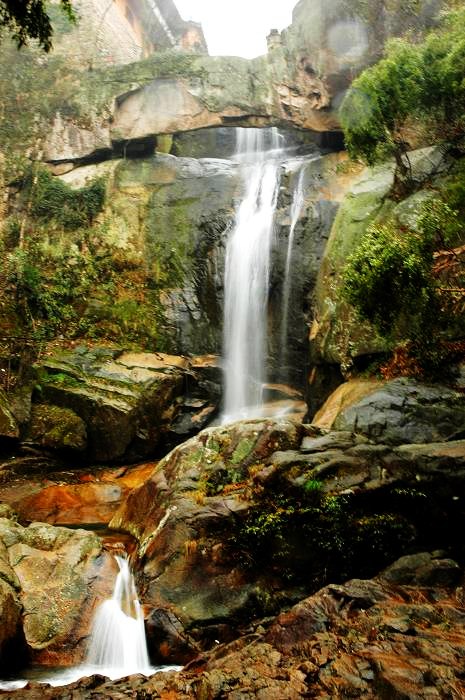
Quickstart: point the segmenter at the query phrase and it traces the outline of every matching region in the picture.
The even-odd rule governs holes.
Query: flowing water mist
[[[94,619],[87,658],[82,665],[62,669],[29,669],[25,671],[24,677],[13,680],[0,681],[0,690],[17,690],[22,688],[31,680],[57,687],[63,686],[94,674],[104,675],[113,680],[137,673],[149,676],[155,673],[173,670],[180,670],[180,666],[151,666],[148,655],[142,610],[138,598],[133,577],[127,559],[120,556],[115,556],[119,568],[112,596],[100,604]]]
[[[288,240],[283,285],[282,311],[280,333],[280,353],[281,367],[285,368],[287,361],[288,338],[289,322],[289,307],[292,282],[291,267],[294,248],[295,229],[304,205],[305,179],[305,162],[300,168],[293,194],[290,215],[291,220]],[[282,378],[287,379],[287,377]]]
[[[236,214],[235,223],[227,241],[225,271],[224,344],[225,394],[222,423],[245,418],[260,417],[263,405],[263,385],[266,380],[265,364],[267,340],[267,308],[270,272],[270,257],[274,236],[274,219],[280,180],[281,138],[276,129],[261,130],[238,128],[235,159],[239,162],[244,190],[243,198]]]
[[[147,648],[142,610],[138,599],[133,576],[130,570],[128,560],[119,556],[115,556],[119,569],[112,597],[101,604],[98,610],[94,621],[88,655],[87,664],[99,672],[111,678],[115,678],[136,673],[150,675],[155,669],[150,666]]]

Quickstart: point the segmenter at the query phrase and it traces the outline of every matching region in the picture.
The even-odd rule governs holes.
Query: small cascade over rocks
[[[263,386],[266,380],[265,362],[267,339],[267,307],[270,271],[270,258],[274,236],[274,220],[281,174],[280,165],[283,155],[280,136],[277,129],[250,129],[238,128],[235,159],[239,163],[244,190],[243,198],[237,210],[235,222],[227,240],[225,270],[224,335],[225,396],[222,423],[262,416]]]
[[[98,609],[93,626],[87,661],[87,665],[94,670],[113,679],[136,673],[150,675],[156,670],[150,666],[147,648],[142,610],[138,599],[133,576],[127,559],[117,555],[116,558],[119,568],[112,597],[102,603]]]
[[[87,657],[84,663],[77,666],[57,669],[33,668],[25,670],[23,678],[4,680],[0,680],[0,691],[14,691],[25,687],[30,680],[56,687],[64,686],[77,681],[82,678],[96,674],[102,675],[114,680],[135,674],[150,676],[156,673],[174,670],[180,670],[181,666],[154,666],[150,664],[146,640],[143,613],[137,594],[133,575],[130,568],[128,559],[122,556],[115,555],[119,570],[116,579],[112,597],[100,604],[94,619]]]

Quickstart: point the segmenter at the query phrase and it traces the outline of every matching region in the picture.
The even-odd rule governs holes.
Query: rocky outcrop
[[[149,679],[136,676],[113,683],[98,676],[75,683],[67,688],[68,692],[103,698],[143,696],[148,697],[174,697],[184,700],[203,698],[259,698],[263,700],[296,700],[310,696],[322,700],[329,697],[400,698],[445,698],[465,693],[461,665],[465,640],[464,627],[463,586],[453,589],[439,585],[393,585],[380,578],[372,580],[353,579],[342,585],[329,585],[277,617],[247,626],[240,638],[201,655],[179,673],[156,674]],[[63,690],[30,683],[20,694],[26,700],[38,697],[61,698]]]
[[[134,326],[133,334],[142,337],[149,329],[153,316],[153,334],[161,347],[187,354],[220,353],[222,345],[222,316],[225,243],[234,218],[241,186],[237,163],[213,158],[195,159],[156,153],[153,157],[114,161],[109,172],[100,165],[80,167],[60,177],[73,188],[84,185],[92,176],[105,175],[108,179],[108,202],[105,213],[106,239],[111,240],[115,265],[120,271],[118,283],[124,290],[124,299],[138,299],[143,293],[148,314],[138,313],[131,322]],[[306,327],[311,321],[309,302],[331,226],[344,193],[361,175],[361,167],[348,167],[344,153],[321,154],[316,144],[292,133],[285,133],[286,143],[310,155],[291,157],[283,163],[282,186],[276,217],[278,235],[272,261],[269,319],[270,327],[268,355],[274,377],[283,382],[293,382],[301,385],[308,351]],[[99,288],[89,291],[82,313],[84,320],[96,327],[96,332],[111,334],[127,320],[116,315],[114,308],[114,296]],[[304,200],[293,238],[292,273],[287,334],[282,327],[282,304],[292,202],[297,182],[303,172]],[[225,148],[230,155],[234,148],[234,139],[227,139],[223,130],[209,130],[209,139],[193,133],[183,141],[175,140],[173,148],[180,142],[182,152],[216,155],[216,148]],[[108,242],[103,239],[98,247],[98,255],[106,259]],[[134,293],[135,274],[140,288]]]
[[[4,508],[11,507],[23,524],[38,521],[54,525],[99,528],[106,526],[130,490],[142,484],[154,468],[154,462],[133,467],[117,467],[99,470],[93,469],[91,473],[82,470],[76,471],[58,471],[45,477],[28,473],[27,478],[21,478],[18,474],[10,475],[0,487],[0,501]],[[17,456],[13,462],[22,461]]]
[[[151,285],[159,290],[160,301],[165,317],[166,335],[177,352],[195,354],[218,352],[221,346],[221,274],[223,267],[223,237],[233,216],[234,199],[238,189],[237,167],[230,162],[210,159],[197,160],[158,154],[151,158],[120,162],[115,172],[108,215],[116,235],[121,241],[127,239],[135,258],[145,270]]]
[[[133,492],[109,525],[129,532],[137,538],[141,563],[140,580],[143,602],[157,610],[169,609],[188,635],[187,645],[193,641],[208,648],[212,638],[226,641],[250,616],[273,613],[297,595],[317,589],[323,582],[341,580],[355,574],[369,576],[399,556],[414,551],[426,540],[433,549],[461,552],[457,536],[464,516],[460,500],[454,500],[465,475],[465,440],[419,444],[392,445],[383,440],[389,433],[372,433],[371,438],[346,430],[326,430],[273,419],[207,429],[163,458],[145,483]],[[398,435],[415,440],[422,434],[411,427]],[[218,621],[228,619],[226,628]]]
[[[353,309],[343,300],[341,293],[343,271],[348,257],[357,247],[368,227],[374,223],[384,223],[390,219],[399,226],[415,230],[423,203],[434,196],[434,177],[440,178],[451,169],[452,161],[441,147],[433,147],[414,151],[409,154],[413,177],[419,185],[432,178],[433,186],[415,193],[400,202],[391,197],[394,180],[394,163],[389,162],[366,170],[346,195],[337,213],[323,257],[315,288],[313,306],[314,318],[310,332],[310,348],[311,362],[316,367],[312,379],[316,390],[321,391],[317,384],[318,367],[340,368],[345,377],[354,367],[363,369],[373,356],[389,350],[387,341],[379,337],[369,324],[360,320]],[[333,387],[312,406],[312,415],[327,397]]]
[[[111,559],[103,554],[102,543],[98,537],[83,530],[70,530],[36,522],[25,528],[11,520],[0,518],[0,546],[2,554],[2,590],[8,585],[12,590],[9,594],[11,601],[2,622],[2,634],[7,633],[18,621],[19,610],[28,653],[35,662],[54,665],[67,665],[81,661],[85,651],[85,641],[89,631],[94,609],[98,598],[110,596],[113,579]],[[3,626],[3,620],[9,621],[9,625]]]
[[[386,41],[395,36],[401,36],[411,30],[417,36],[435,24],[439,13],[445,4],[442,0],[422,0],[413,4],[395,0],[391,3],[384,0],[373,0],[369,3],[359,0],[328,0],[322,1],[300,0],[294,8],[292,25],[282,34],[282,41],[297,65],[302,64],[309,76],[324,76],[324,84],[331,98],[337,102],[355,76],[381,58]]]
[[[40,160],[66,163],[107,158],[122,149],[152,147],[157,137],[195,129],[226,125],[264,126],[288,124],[321,132],[330,132],[339,129],[336,111],[342,95],[355,75],[378,58],[386,39],[402,34],[413,27],[417,34],[430,25],[443,4],[440,0],[421,2],[414,12],[400,3],[388,4],[383,0],[378,0],[369,7],[358,0],[335,0],[325,3],[302,0],[295,9],[292,27],[271,43],[268,55],[251,60],[227,57],[212,57],[174,51],[161,52],[139,62],[116,66],[92,66],[92,70],[82,71],[82,43],[77,49],[78,61],[69,61],[62,49],[45,59],[36,49],[27,49],[24,60],[14,65],[19,75],[24,109],[19,123],[12,124],[7,117],[2,129],[5,151],[30,148]],[[9,115],[18,92],[5,81],[2,93]],[[6,45],[2,51],[6,76],[10,62],[17,61],[15,48]],[[53,91],[54,98],[47,106],[38,97],[48,91]],[[110,6],[101,22],[108,21],[114,12]],[[96,53],[94,45],[85,55]]]
[[[43,447],[79,452],[87,461],[110,462],[124,459],[133,461],[154,453],[167,434],[172,436],[168,439],[178,441],[192,432],[197,432],[210,417],[215,408],[207,398],[210,387],[199,379],[186,358],[161,354],[121,352],[116,350],[80,348],[74,352],[66,352],[47,359],[37,369],[40,379],[39,399],[48,403],[34,405],[28,440]],[[182,427],[179,422],[184,415]]]
[[[308,356],[308,338],[305,330],[311,323],[313,319],[310,303],[331,229],[340,204],[345,194],[362,175],[362,169],[356,166],[348,166],[347,155],[343,152],[321,154],[314,146],[314,153],[305,158],[287,161],[282,181],[284,188],[278,204],[276,219],[278,239],[272,259],[269,306],[268,310],[270,331],[268,355],[270,364],[278,380],[290,382],[299,387],[305,384],[306,360]],[[294,229],[290,259],[291,278],[286,282],[286,270],[291,222],[295,204],[294,200],[300,180],[303,198]],[[288,294],[288,309],[287,328],[283,328],[283,299]]]
[[[169,605],[181,620],[204,625],[220,618],[228,618],[245,605],[254,590],[240,566],[235,565],[221,542],[220,533],[234,527],[236,518],[247,511],[249,504],[238,497],[250,472],[276,449],[296,448],[300,442],[302,427],[284,419],[280,421],[253,421],[224,428],[209,429],[177,448],[161,461],[145,484],[131,493],[126,502],[110,523],[110,527],[130,531],[139,541],[139,555],[144,561],[144,578],[149,582],[143,598],[156,608]]]
[[[361,400],[342,411],[333,424],[336,429],[354,431],[365,435],[370,438],[387,444],[424,443],[453,440],[465,437],[465,398],[463,394],[438,384],[427,386],[413,379],[400,378],[386,383]]]

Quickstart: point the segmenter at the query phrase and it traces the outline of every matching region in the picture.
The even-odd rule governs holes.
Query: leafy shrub
[[[102,210],[104,205],[106,188],[103,178],[97,178],[91,184],[79,189],[73,189],[61,180],[53,176],[46,169],[40,169],[33,185],[31,214],[40,219],[48,221],[52,220],[67,230],[74,230],[81,227],[88,227]]]
[[[403,336],[408,325],[410,335],[417,328],[422,327],[426,318],[433,310],[437,311],[438,304],[431,274],[433,262],[433,246],[429,236],[423,236],[410,232],[397,230],[393,225],[381,224],[370,226],[355,252],[348,259],[344,274],[342,292],[343,296],[356,310],[361,318],[372,323],[382,336],[398,339]]]
[[[414,44],[409,40],[396,39],[387,45],[385,58],[364,72],[354,81],[341,106],[340,115],[348,150],[352,157],[361,159],[370,164],[390,156],[395,157],[401,175],[409,177],[409,164],[405,154],[410,146],[405,140],[403,129],[407,124],[423,133],[428,133],[430,143],[437,141],[450,141],[459,143],[465,133],[465,116],[463,110],[465,87],[463,76],[465,72],[465,11],[463,8],[443,18],[443,25],[427,37],[422,43]]]

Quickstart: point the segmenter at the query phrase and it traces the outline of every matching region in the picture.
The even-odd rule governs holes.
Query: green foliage
[[[6,27],[12,34],[19,48],[27,44],[30,39],[37,39],[41,47],[47,52],[51,51],[53,30],[47,9],[45,0],[0,0],[0,26]],[[60,0],[60,8],[70,22],[75,22],[76,18],[70,0]]]
[[[40,373],[39,378],[41,384],[52,384],[62,386],[74,387],[78,387],[80,384],[79,380],[71,376],[71,375],[59,372],[57,373],[48,373],[46,370],[42,369]]]
[[[390,155],[395,156],[403,175],[409,168],[403,157],[409,146],[405,143],[402,129],[406,126],[427,132],[430,142],[437,140],[459,140],[465,133],[465,118],[463,110],[465,87],[463,76],[465,72],[465,9],[448,15],[441,28],[433,32],[421,44],[415,44],[408,40],[396,40],[389,43],[386,49],[386,56],[379,63],[365,71],[354,81],[341,106],[340,115],[348,149],[352,157],[359,158],[371,164]]]
[[[425,69],[421,55],[416,47],[401,40],[395,40],[389,44],[386,57],[373,67],[363,72],[353,83],[341,107],[340,116],[345,135],[347,148],[352,157],[361,158],[370,164],[383,159],[390,155],[400,155],[405,149],[399,130],[407,116],[415,114],[423,98]]]
[[[2,232],[3,236],[3,243],[6,249],[9,250],[13,249],[19,244],[21,232],[21,221],[17,218],[13,217],[7,221]]]
[[[322,482],[314,479],[309,479],[304,482],[303,487],[304,491],[307,493],[317,492],[318,493],[321,491],[322,487]]]
[[[423,236],[407,231],[399,231],[392,225],[375,224],[370,227],[353,254],[349,257],[344,273],[342,293],[344,298],[355,308],[361,318],[372,323],[382,336],[398,338],[402,337],[406,323],[410,333],[424,325],[425,319],[438,307],[431,272],[433,261],[433,245],[430,235]]]
[[[7,274],[7,282],[14,286],[17,297],[24,297],[29,305],[35,310],[40,307],[39,296],[40,298],[41,278],[39,270],[34,264],[27,252],[16,248],[12,253],[8,255],[6,268]]]
[[[72,230],[82,227],[90,226],[97,215],[102,211],[105,201],[106,186],[103,178],[98,178],[88,185],[80,189],[73,189],[61,180],[53,176],[46,169],[40,169],[33,183],[31,214],[41,220],[53,221],[62,226],[66,230]]]
[[[419,220],[419,228],[428,239],[434,241],[436,248],[441,247],[449,247],[458,244],[463,238],[465,227],[459,212],[442,199],[435,199],[424,204],[422,213]]]
[[[47,237],[41,227],[36,230],[26,229],[23,249],[15,248],[5,255],[0,282],[0,290],[4,304],[9,304],[5,314],[5,323],[11,323],[11,317],[18,317],[18,327],[15,333],[36,342],[61,336],[68,341],[77,338],[129,343],[139,347],[149,347],[161,350],[169,349],[165,321],[158,294],[150,288],[143,271],[108,242],[105,223],[88,229],[79,229],[72,233],[51,233],[47,225]],[[16,231],[18,223],[14,221],[11,228]]]
[[[306,481],[318,487],[292,492],[282,484],[275,484],[272,490],[268,489],[254,510],[249,511],[239,531],[231,539],[233,546],[241,552],[244,566],[260,567],[264,563],[289,582],[295,584],[304,584],[314,589],[329,581],[342,580],[353,575],[371,575],[394,557],[406,551],[414,536],[414,531],[403,515],[398,515],[383,509],[374,513],[359,512],[350,496],[333,496],[322,493],[320,482]]]
[[[361,319],[369,321],[381,336],[393,343],[401,345],[406,349],[402,356],[409,363],[404,368],[410,372],[433,376],[440,372],[450,353],[444,340],[463,338],[463,290],[465,286],[465,273],[462,248],[452,249],[465,243],[465,164],[460,160],[450,175],[440,181],[439,191],[423,203],[417,219],[415,231],[402,228],[394,221],[373,224],[364,235],[358,247],[348,259],[343,276],[341,293],[343,298],[353,306]]]

